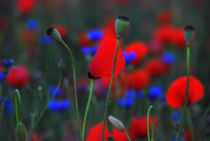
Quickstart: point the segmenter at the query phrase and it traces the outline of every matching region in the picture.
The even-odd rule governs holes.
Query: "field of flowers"
[[[210,84],[210,4],[209,0],[104,0],[0,0],[0,141],[210,141]]]

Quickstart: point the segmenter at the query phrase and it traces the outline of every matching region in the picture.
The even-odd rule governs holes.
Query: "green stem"
[[[72,62],[73,76],[74,85],[75,99],[76,112],[78,121],[80,136],[81,134],[81,125],[80,116],[78,102],[77,89],[76,78],[76,74],[75,63],[73,55],[68,45],[62,40],[61,43],[67,50],[71,58]]]
[[[129,141],[131,141],[131,139],[129,135],[125,129],[124,132],[126,135]]]
[[[90,82],[90,89],[89,96],[86,108],[83,122],[82,135],[82,141],[84,141],[85,131],[87,117],[90,105],[92,99],[93,89],[93,79],[91,79]]]
[[[18,89],[15,89],[14,98],[15,107],[16,119],[17,124],[20,123],[22,123],[22,117],[21,106],[22,102],[21,101],[21,97]],[[18,113],[18,108],[20,110]],[[19,115],[20,113],[20,117]]]
[[[190,76],[190,45],[187,45],[186,47],[187,53],[186,57],[187,69],[187,79],[186,94],[185,99],[184,108],[182,112],[182,114],[180,126],[179,130],[178,141],[180,141],[182,136],[183,127],[185,114],[187,109],[187,105],[189,90]]]
[[[152,104],[151,106],[149,106],[147,113],[147,133],[148,141],[150,141],[150,122],[149,124],[150,118],[150,114],[152,108],[153,108]],[[154,133],[153,134],[154,130],[153,132],[154,128],[155,127],[152,127],[152,141],[153,141],[153,135]],[[155,119],[153,119],[153,126],[154,126]]]
[[[19,122],[18,108],[17,97],[15,93],[14,95],[14,100],[15,106],[16,120],[17,125]]]
[[[192,141],[194,141],[195,140],[194,131],[192,120],[190,115],[190,111],[188,107],[187,110],[187,116],[188,124],[189,124],[192,135]]]
[[[155,117],[156,115],[154,110],[153,119],[152,132],[152,137],[151,141],[154,141],[154,134],[155,122]]]
[[[107,119],[109,106],[110,103],[109,103],[111,91],[114,78],[115,68],[117,57],[117,55],[119,47],[119,36],[117,39],[117,43],[116,50],[114,58],[113,67],[112,73],[111,80],[108,92],[107,97],[105,108],[104,116],[103,121],[103,126],[102,137],[102,141],[104,141],[104,136],[105,128],[105,124]]]

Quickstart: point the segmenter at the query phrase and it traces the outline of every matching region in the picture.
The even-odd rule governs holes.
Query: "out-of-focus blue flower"
[[[170,53],[164,53],[162,56],[162,61],[170,65],[175,63],[176,61],[176,56],[174,54]]]
[[[90,47],[92,48],[88,47],[82,47],[81,52],[85,55],[94,55],[97,51],[98,47]]]
[[[46,35],[45,35],[41,37],[40,38],[40,44],[43,45],[50,45],[54,43],[55,41]]]
[[[120,107],[124,107],[129,108],[133,107],[134,103],[132,99],[118,99],[118,104]]]
[[[12,59],[7,59],[9,60],[4,59],[2,62],[2,66],[9,68],[11,68],[14,64],[14,60]]]
[[[135,91],[133,90],[126,90],[125,95],[126,99],[134,99],[135,97]]]
[[[141,91],[136,91],[135,94],[136,99],[139,100],[144,99],[144,93]]]
[[[123,53],[126,63],[129,63],[137,57],[136,53],[134,52],[129,53],[129,54],[125,52],[123,52]]]
[[[173,121],[178,122],[180,121],[181,117],[181,113],[179,112],[174,112],[171,117]]]
[[[89,30],[91,31],[87,32],[87,38],[93,41],[97,41],[103,38],[103,32],[100,30]]]
[[[61,88],[58,88],[58,89],[56,88],[56,86],[50,86],[50,87],[48,87],[48,93],[49,93],[49,95],[51,95],[51,96],[55,95],[56,97],[60,96],[61,94],[63,94],[63,90]],[[57,89],[57,90],[56,90]]]
[[[149,98],[150,100],[154,100],[160,98],[160,97],[162,94],[162,88],[160,87],[151,87],[149,91]]]
[[[33,19],[29,19],[26,24],[27,28],[30,30],[36,30],[39,26],[39,24],[37,20]]]
[[[12,102],[10,99],[7,98],[3,98],[0,100],[0,104],[4,104],[5,109],[8,115],[11,115],[13,113]]]
[[[48,105],[48,109],[55,112],[61,112],[69,108],[70,106],[70,101],[68,100],[60,101],[52,100]]]
[[[1,84],[4,80],[4,75],[0,70],[0,82]]]

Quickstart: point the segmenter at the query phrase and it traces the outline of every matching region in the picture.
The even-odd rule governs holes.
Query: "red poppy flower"
[[[149,76],[160,76],[167,73],[168,72],[170,68],[169,65],[158,59],[155,59],[148,61],[145,67],[146,71],[151,75]]]
[[[174,36],[174,28],[170,25],[162,25],[164,26],[160,26],[155,33],[154,37],[156,41],[160,42],[162,44],[166,44],[171,43],[174,39],[173,40]]]
[[[95,43],[94,42],[88,39],[87,36],[86,32],[84,32],[80,34],[79,41],[82,47],[83,46],[91,46]]]
[[[104,38],[100,44],[98,49],[92,61],[89,66],[89,75],[94,78],[107,77],[111,77],[112,73],[114,58],[116,50],[117,40],[115,39],[108,38]],[[115,76],[116,76],[121,72],[124,70],[125,65],[125,61],[121,48],[119,47],[116,63],[115,72]]]
[[[192,135],[191,130],[187,129],[189,130],[186,130],[185,129],[184,134],[186,141],[192,141]]]
[[[170,107],[175,108],[179,108],[183,106],[184,105],[186,92],[187,78],[186,76],[179,78],[172,83],[171,85],[168,89],[166,97],[167,103],[168,103]],[[198,101],[203,97],[204,93],[204,88],[201,82],[194,77],[192,76],[190,76],[189,92],[188,99],[188,104],[192,104]]]
[[[128,53],[135,52],[136,54],[136,58],[133,60],[132,61],[133,64],[136,64],[146,56],[148,52],[148,48],[147,45],[142,42],[135,42],[130,44],[126,47],[125,52]]]
[[[148,137],[147,136],[147,117],[145,116],[146,117],[137,118],[133,118],[131,124],[129,132],[131,139],[135,139]],[[150,117],[149,119],[149,123],[150,131],[153,124],[153,117]],[[155,126],[157,126],[159,121],[156,118],[155,121]],[[151,131],[150,132],[151,134]]]
[[[108,20],[103,31],[104,35],[104,38],[115,38],[116,40],[117,37],[115,31],[115,19],[112,19]]]
[[[130,72],[129,72],[122,74],[122,79],[121,77],[123,90],[129,89],[133,89],[140,90],[145,87],[149,85],[150,81],[150,79],[149,75],[146,71],[142,70],[136,70],[138,71]]]
[[[55,27],[59,33],[60,33],[61,37],[65,37],[67,32],[67,30],[65,26],[58,25],[60,26],[55,26]]]
[[[104,141],[109,141],[109,138],[113,138],[114,140],[115,141],[126,141],[128,140],[125,133],[114,128],[112,133],[109,132],[107,128],[107,126],[105,126]],[[101,141],[102,136],[103,124],[102,122],[98,124],[93,127],[92,127],[87,136],[87,137],[86,141]]]
[[[33,10],[36,0],[18,0],[17,3],[17,9],[22,13],[29,13]]]
[[[33,140],[31,141],[39,141],[37,134],[34,134],[33,136]]]
[[[174,31],[174,37],[172,41],[172,44],[178,47],[185,47],[186,43],[184,35],[184,30],[182,29],[177,29],[175,30]]]
[[[102,77],[102,81],[106,87],[109,87],[111,81],[111,77]],[[113,83],[113,87],[115,87],[119,81],[117,77],[114,77]]]
[[[28,68],[22,67],[24,66],[20,66],[15,68],[10,69],[10,71],[8,75],[7,76],[6,80],[9,85],[16,87],[22,87],[28,83],[29,81],[29,73],[27,69]]]
[[[158,21],[163,24],[168,23],[171,21],[172,15],[170,11],[163,11],[159,13],[158,16]]]

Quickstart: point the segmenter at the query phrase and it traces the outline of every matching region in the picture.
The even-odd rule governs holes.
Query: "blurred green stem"
[[[104,141],[104,138],[105,126],[107,118],[109,106],[110,103],[109,103],[111,92],[113,82],[114,78],[115,69],[117,57],[117,55],[119,47],[120,38],[118,35],[117,39],[117,43],[116,50],[114,58],[113,68],[112,73],[111,80],[108,92],[107,97],[105,108],[104,116],[103,120],[103,124],[102,137],[102,141]]]
[[[22,123],[22,114],[21,107],[22,109],[21,104],[22,106],[21,97],[18,89],[15,89],[14,98],[15,107],[16,119],[16,123],[19,124],[17,123]],[[18,111],[19,108],[19,113]]]
[[[77,117],[78,123],[80,135],[81,135],[81,123],[79,110],[78,99],[77,91],[76,76],[76,71],[74,58],[72,52],[67,44],[62,40],[61,43],[67,50],[71,58],[72,62],[73,76],[74,86],[75,98],[75,102]]]
[[[187,53],[186,57],[187,69],[187,79],[186,94],[185,99],[184,108],[182,112],[182,114],[180,126],[179,130],[178,141],[180,141],[182,136],[183,127],[185,114],[187,109],[187,105],[189,90],[190,76],[190,46],[189,43],[186,47]]]
[[[90,91],[88,101],[86,107],[85,113],[83,121],[82,134],[82,141],[84,141],[85,133],[86,122],[89,109],[92,98],[93,90],[93,79],[91,79],[90,82]]]
[[[147,112],[147,133],[148,141],[150,141],[150,113],[153,107],[154,106],[150,105]],[[154,133],[155,119],[155,112],[153,116],[153,120],[152,133],[152,137],[151,141],[154,141]]]
[[[131,139],[127,131],[125,129],[124,132],[126,135],[129,141],[131,141]]]
[[[188,107],[187,109],[187,116],[188,124],[189,124],[192,135],[192,141],[195,141],[194,129],[191,117],[190,113],[190,109]]]

